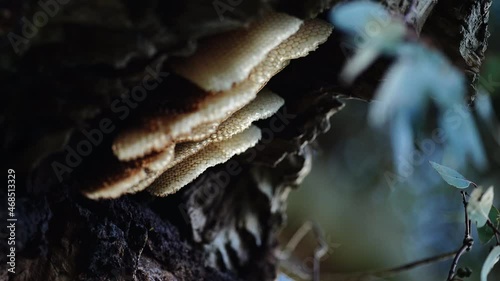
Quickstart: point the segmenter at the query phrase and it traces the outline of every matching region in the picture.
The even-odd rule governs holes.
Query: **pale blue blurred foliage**
[[[286,275],[282,273],[279,273],[278,276],[277,281],[295,281]]]
[[[344,31],[355,35],[363,31],[369,23],[375,20],[378,21],[387,22],[391,21],[390,15],[386,9],[379,4],[371,1],[358,1],[356,4],[348,3],[340,5],[331,10],[330,15],[330,19],[336,28],[340,28]]]
[[[465,104],[464,82],[461,73],[450,67],[443,55],[415,45],[406,44],[391,55],[397,58],[387,73],[382,86],[390,89],[378,91],[378,101],[370,103],[347,99],[345,109],[332,117],[332,128],[328,134],[320,138],[312,171],[300,189],[290,194],[289,207],[289,223],[283,234],[285,243],[304,221],[315,220],[322,226],[329,240],[341,245],[322,262],[322,272],[349,272],[388,268],[457,249],[462,243],[464,231],[464,210],[459,191],[445,183],[427,161],[432,161],[452,167],[469,179],[484,186],[494,185],[498,194],[500,179],[500,149],[498,139],[498,123],[495,118],[500,110],[497,94],[494,108],[488,96],[479,95],[476,100],[476,113],[472,113]],[[450,268],[451,259],[405,273],[387,280],[402,281],[444,281]],[[468,266],[474,271],[469,281],[479,280],[482,265],[492,244],[480,245],[475,227],[472,232],[476,242],[472,250],[461,258],[459,267]],[[298,259],[304,259],[316,247],[316,243],[304,243],[297,250]],[[367,17],[360,16],[344,19],[358,26],[348,31],[352,33],[362,29]],[[500,266],[496,265],[489,280],[500,280]],[[493,4],[493,10],[500,11],[500,1]],[[499,195],[493,205],[500,207]],[[482,172],[487,157],[489,166]],[[492,14],[492,18],[498,17],[500,23],[500,14]],[[494,81],[500,81],[500,77],[494,77]],[[492,39],[500,38],[493,33]],[[418,57],[408,54],[417,53]]]
[[[377,3],[365,1],[360,1],[353,3],[346,3],[338,5],[330,13],[330,19],[336,29],[338,28],[348,34],[350,34],[349,43],[356,51],[354,55],[348,60],[340,76],[345,82],[352,83],[357,76],[365,70],[382,54],[392,54],[397,51],[406,31],[406,28],[400,21],[393,19],[386,9]]]
[[[447,139],[444,156],[441,162],[446,165],[451,166],[457,169],[463,169],[470,165],[472,165],[479,169],[484,170],[487,166],[487,162],[484,149],[475,124],[469,111],[463,111],[460,122],[455,126],[451,124],[447,121],[445,116],[439,116],[439,127],[444,128]],[[472,160],[472,162],[468,160],[466,156],[469,156]]]
[[[371,125],[377,127],[381,127],[386,124],[397,115],[408,127],[412,127],[412,120],[419,120],[427,110],[427,97],[426,93],[430,83],[426,83],[427,73],[421,70],[427,70],[426,61],[420,58],[421,54],[419,48],[411,45],[414,55],[406,54],[393,64],[386,73],[384,79],[375,94],[376,100],[371,107],[368,118]],[[405,45],[407,53],[410,46]]]
[[[394,163],[399,174],[404,173],[401,159],[411,162],[414,148],[413,144],[415,127],[420,125],[428,113],[428,106],[432,101],[438,110],[437,115],[439,129],[444,132],[444,155],[441,163],[457,169],[465,168],[469,156],[476,168],[485,169],[487,165],[486,156],[474,122],[465,102],[466,93],[464,76],[456,69],[440,54],[417,44],[408,43],[401,46],[401,51],[397,60],[390,68],[375,96],[378,102],[374,102],[370,109],[369,122],[376,127],[383,128],[387,124],[391,134],[394,152]]]
[[[500,246],[495,246],[492,250],[488,256],[483,266],[481,273],[481,281],[487,281],[487,280],[489,276],[488,275],[493,267],[497,264],[500,254]]]
[[[496,124],[495,113],[493,107],[491,96],[482,88],[480,88],[474,100],[476,109],[477,110],[478,116],[481,120],[483,122],[491,129],[495,128]]]
[[[443,55],[417,42],[403,42],[405,27],[403,23],[390,19],[388,12],[380,5],[374,2],[356,1],[340,5],[332,10],[330,17],[333,24],[353,37],[365,36],[365,44],[356,50],[354,57],[349,59],[341,77],[350,83],[380,55],[394,56],[397,61],[389,68],[374,97],[379,102],[374,102],[369,112],[369,123],[376,127],[390,130],[393,147],[394,164],[399,175],[406,175],[405,162],[413,162],[412,155],[414,148],[415,129],[428,113],[428,104],[432,101],[438,109],[437,116],[439,128],[445,133],[444,157],[442,162],[456,169],[464,168],[469,156],[477,169],[485,169],[487,165],[486,156],[471,114],[466,110],[460,110],[459,120],[454,121],[453,111],[458,108],[466,108],[465,99],[466,91],[464,75],[453,67]],[[367,34],[368,26],[377,23],[378,31]]]

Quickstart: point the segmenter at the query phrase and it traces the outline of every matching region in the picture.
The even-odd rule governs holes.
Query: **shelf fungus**
[[[237,112],[227,120],[220,125],[216,133],[212,134],[209,138],[200,142],[195,142],[179,144],[175,151],[175,156],[170,165],[173,166],[160,176],[148,190],[152,193],[159,196],[164,196],[175,192],[193,180],[208,168],[217,164],[223,163],[236,154],[243,152],[256,144],[261,135],[260,130],[255,126],[251,125],[253,121],[269,117],[277,111],[283,104],[284,100],[272,93],[264,89],[255,100]]]
[[[91,199],[106,198],[114,198],[127,193],[133,193],[146,189],[154,195],[163,196],[173,193],[195,179],[208,168],[221,163],[257,144],[261,135],[260,129],[251,122],[270,117],[284,104],[284,100],[264,87],[271,78],[285,67],[291,60],[305,56],[326,41],[332,30],[330,24],[316,19],[303,21],[297,18],[281,13],[271,13],[246,28],[217,35],[200,41],[198,49],[192,57],[172,59],[167,63],[174,75],[181,78],[183,86],[171,87],[172,91],[166,94],[163,101],[159,102],[153,110],[142,113],[134,123],[122,129],[115,138],[112,145],[112,152],[120,164],[114,177],[109,175],[97,185],[84,189],[84,194]]]

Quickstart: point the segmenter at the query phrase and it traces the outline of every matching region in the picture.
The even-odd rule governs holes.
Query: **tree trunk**
[[[341,34],[335,30],[324,44],[306,57],[293,61],[268,83],[268,87],[285,99],[285,106],[271,118],[258,122],[259,128],[271,128],[277,119],[283,121],[283,129],[272,131],[272,137],[231,160],[237,173],[228,173],[229,164],[216,165],[179,192],[166,197],[155,197],[144,192],[109,200],[93,201],[82,196],[79,185],[101,168],[97,163],[108,161],[114,132],[104,136],[87,157],[69,160],[76,162],[60,181],[52,163],[67,160],[67,147],[74,147],[105,118],[111,118],[118,129],[129,124],[158,101],[160,88],[151,94],[152,98],[122,121],[110,112],[113,101],[122,97],[123,90],[133,86],[147,67],[161,71],[172,57],[192,55],[199,39],[245,26],[270,10],[285,12],[301,18],[327,17],[327,10],[339,1],[320,0],[302,1],[175,1],[53,0],[49,1],[4,1],[0,8],[0,33],[3,43],[0,55],[2,152],[7,169],[15,169],[16,181],[15,197],[16,239],[15,275],[7,272],[8,256],[0,256],[2,280],[275,280],[277,272],[277,232],[285,221],[286,198],[291,189],[296,188],[308,171],[312,160],[310,145],[318,135],[328,130],[330,116],[343,106],[337,97],[346,96],[371,99],[381,73],[390,62],[381,59],[350,88],[339,83],[337,77],[345,61]],[[415,28],[432,41],[458,67],[466,72],[472,85],[476,83],[488,36],[488,11],[491,1],[483,0],[454,1],[448,0],[433,1],[387,0],[382,2],[398,14],[412,16]],[[10,253],[6,235],[0,245],[1,253]],[[7,197],[7,189],[2,187],[2,199]],[[412,6],[426,12],[410,12]]]

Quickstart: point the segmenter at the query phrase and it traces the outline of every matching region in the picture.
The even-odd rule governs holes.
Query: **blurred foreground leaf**
[[[483,194],[483,188],[479,187],[473,190],[471,194],[470,199],[467,205],[467,212],[469,216],[469,219],[476,222],[478,228],[479,228],[485,225],[488,219],[488,215],[492,206],[494,195],[493,186],[490,186]]]
[[[295,281],[286,275],[282,273],[279,273],[278,276],[277,281]]]
[[[498,262],[500,254],[500,246],[495,246],[489,254],[484,263],[481,272],[481,281],[487,281],[487,277],[489,273],[495,264]]]
[[[486,225],[477,229],[480,242],[484,244],[488,243],[493,237],[494,237],[495,233],[489,226]],[[499,225],[499,217],[500,213],[497,208],[496,209],[493,205],[491,209],[490,208],[489,216],[488,216],[490,220],[497,229]]]

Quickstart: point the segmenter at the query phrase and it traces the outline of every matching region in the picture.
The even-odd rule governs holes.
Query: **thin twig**
[[[471,228],[471,222],[468,217],[467,209],[467,205],[466,194],[464,191],[461,191],[463,202],[465,214],[465,233],[463,243],[462,245],[456,253],[451,266],[447,279],[449,281],[453,280],[453,279],[455,275],[457,266],[460,259],[463,254],[471,250],[473,243],[473,239],[471,235],[470,236]]]
[[[467,194],[465,191],[461,191],[464,206],[465,226],[463,245],[457,250],[426,258],[389,269],[362,272],[342,273],[335,273],[325,274],[326,280],[340,280],[337,278],[360,278],[368,276],[377,276],[383,278],[391,277],[405,271],[408,271],[418,267],[428,265],[453,258],[452,264],[450,270],[447,281],[451,281],[455,276],[457,266],[460,259],[463,254],[471,249],[473,245],[473,239],[471,235],[471,221],[468,216],[467,209]],[[303,225],[294,235],[282,252],[281,258],[288,258],[297,245],[309,231],[314,230],[316,237],[322,237],[321,230],[311,222],[308,222]],[[316,267],[316,263],[321,257],[321,246],[315,251],[315,257],[314,280],[319,280],[319,264],[317,269]],[[497,246],[499,240],[500,232],[489,219],[487,223],[495,233],[497,240]],[[321,245],[322,239],[318,239]],[[477,185],[472,183],[475,188]]]
[[[487,222],[487,224],[495,233],[500,235],[500,231],[494,226],[490,219],[488,219]]]
[[[411,270],[418,267],[432,264],[438,262],[448,260],[452,258],[456,255],[457,251],[449,252],[426,258],[396,267],[378,271],[374,271],[370,273],[383,278],[391,277],[402,272]]]
[[[375,276],[383,278],[391,277],[392,276],[405,271],[411,270],[417,267],[427,265],[441,261],[447,260],[453,258],[453,260],[447,280],[449,281],[453,280],[459,260],[464,253],[471,250],[473,243],[473,239],[471,235],[471,221],[468,216],[467,211],[467,205],[466,192],[461,191],[463,201],[465,218],[465,230],[463,243],[461,247],[457,250],[416,261],[393,268],[382,270],[362,272],[329,274],[328,277],[332,278],[351,277]],[[495,228],[495,232],[500,234],[500,232]],[[493,225],[489,220],[488,225]]]
[[[280,259],[284,260],[289,258],[294,250],[295,250],[298,244],[302,241],[305,236],[312,228],[312,222],[308,221],[307,221],[297,230],[289,241],[286,245],[284,249],[280,252],[279,257]]]
[[[314,276],[313,280],[316,281],[320,281],[320,262],[322,258],[326,255],[329,249],[329,246],[324,237],[324,235],[322,229],[315,223],[313,223],[313,231],[316,237],[317,241],[319,245],[316,248],[314,252],[314,266],[313,273],[314,271]]]
[[[323,232],[317,223],[309,221],[303,224],[295,233],[286,245],[284,250],[279,253],[279,259],[284,260],[289,259],[292,253],[296,248],[299,243],[303,240],[306,234],[312,230],[313,233],[319,245],[316,248],[314,252],[312,277],[313,281],[320,281],[320,262],[321,260],[329,250],[329,246],[326,240],[325,240]]]
[[[462,191],[461,192],[463,201],[462,202],[464,206],[465,220],[465,237],[466,239],[470,237],[471,227],[471,222],[468,217],[467,208],[468,203],[466,197],[466,192]]]
[[[491,221],[490,219],[487,220],[487,224],[495,233],[495,235],[500,235],[500,232],[494,225]]]
[[[387,269],[379,270],[375,270],[363,272],[341,273],[331,273],[325,275],[325,280],[339,280],[339,278],[349,278],[350,281],[354,277],[358,277],[360,278],[368,276],[376,276],[382,278],[388,278],[396,275],[400,273],[414,269],[418,267],[424,266],[451,259],[456,256],[457,250],[453,250],[455,251],[445,253],[430,257],[419,260],[395,267]]]
[[[437,0],[424,0],[416,1],[418,0],[413,0],[409,9],[405,16],[405,22],[409,25],[413,27],[416,33],[416,34],[420,34],[424,24],[431,13],[434,7],[437,3]]]
[[[461,247],[456,253],[455,257],[453,260],[449,273],[447,280],[448,281],[452,281],[455,276],[456,269],[458,265],[458,262],[462,255],[467,251],[468,251],[468,247],[470,250],[470,246],[464,243]]]
[[[491,221],[489,218],[487,221],[487,224],[494,233],[495,234],[496,244],[497,246],[500,245],[500,232]]]

